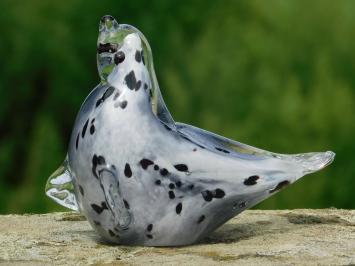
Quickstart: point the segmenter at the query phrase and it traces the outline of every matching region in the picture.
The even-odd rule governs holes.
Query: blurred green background
[[[175,120],[195,125],[257,147],[281,153],[294,153],[331,150],[337,153],[335,162],[324,170],[305,178],[262,203],[255,208],[322,208],[327,207],[354,208],[355,161],[355,1],[262,1],[85,1],[77,0],[65,1],[33,0],[29,1],[1,0],[0,5],[0,62],[0,213],[48,212],[62,209],[43,194],[46,179],[63,162],[76,113],[84,99],[99,80],[96,68],[96,42],[99,18],[105,14],[114,15],[120,22],[134,25],[144,33],[152,47],[157,75],[165,100]]]

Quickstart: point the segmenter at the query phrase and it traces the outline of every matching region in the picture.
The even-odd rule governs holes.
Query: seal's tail
[[[320,170],[324,168],[333,162],[335,155],[335,153],[331,151],[326,151],[328,152],[315,152],[299,154],[291,155],[284,155],[288,158],[287,159],[293,162],[298,165],[301,168],[304,175],[312,173]]]

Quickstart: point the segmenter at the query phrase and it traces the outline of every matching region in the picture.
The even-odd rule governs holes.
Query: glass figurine
[[[56,202],[70,209],[81,212],[100,236],[108,242],[131,245],[158,246],[174,246],[191,244],[199,240],[236,215],[274,194],[305,175],[320,170],[332,162],[335,155],[332,151],[288,155],[273,153],[240,143],[190,125],[174,122],[163,100],[155,74],[150,46],[143,34],[132,26],[118,23],[112,16],[104,16],[100,22],[97,49],[97,65],[101,81],[85,100],[77,116],[72,133],[67,156],[63,164],[48,180],[45,193]]]

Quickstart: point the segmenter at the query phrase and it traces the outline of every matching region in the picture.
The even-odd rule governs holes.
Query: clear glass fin
[[[45,191],[46,195],[59,204],[65,207],[75,211],[79,211],[79,209],[76,198],[74,190],[74,186],[72,180],[71,174],[68,166],[68,162],[67,157],[62,165],[49,177],[46,184]]]

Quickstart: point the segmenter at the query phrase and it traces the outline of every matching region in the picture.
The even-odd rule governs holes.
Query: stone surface
[[[237,264],[260,265],[344,265],[355,264],[355,210],[322,209],[324,210],[295,210],[269,211],[253,210],[244,212],[224,225],[202,242],[191,246],[168,248],[114,246],[103,243],[82,216],[72,212],[37,215],[8,215],[0,216],[0,265],[14,264],[19,265],[156,265],[213,265],[220,264],[233,265]]]

